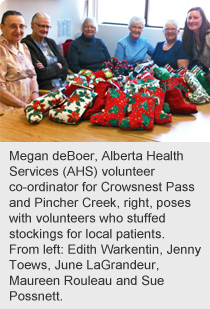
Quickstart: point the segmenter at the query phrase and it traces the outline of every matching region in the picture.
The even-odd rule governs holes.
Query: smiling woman
[[[210,67],[210,23],[207,18],[204,11],[201,7],[194,7],[189,10],[187,14],[183,36],[182,40],[183,42],[183,46],[190,58],[190,67],[193,67],[195,64],[205,71],[207,71]]]
[[[110,55],[104,43],[101,39],[95,38],[95,35],[98,29],[98,24],[94,18],[87,17],[82,24],[82,35],[73,41],[70,45],[67,55],[67,60],[69,67],[74,73],[78,73],[82,69],[88,69],[94,72],[100,70],[102,63],[109,60]]]
[[[129,64],[133,65],[138,62],[142,62],[144,59],[146,54],[150,55],[151,57],[154,50],[153,46],[144,38],[140,38],[142,32],[145,24],[145,22],[143,18],[137,16],[133,16],[130,20],[128,25],[129,33],[128,35],[117,42],[117,46],[115,50],[115,56],[119,61],[126,60]]]
[[[160,66],[164,66],[168,63],[173,69],[177,69],[183,66],[189,67],[188,66],[189,62],[188,58],[189,58],[187,54],[183,51],[182,44],[180,40],[178,40],[179,28],[178,24],[176,20],[167,20],[163,29],[163,33],[165,37],[165,41],[157,43],[155,50],[152,56],[152,58],[157,65]]]
[[[4,114],[14,109],[24,107],[29,102],[38,97],[38,88],[35,71],[31,61],[30,53],[26,45],[19,43],[23,36],[26,26],[22,14],[16,11],[7,11],[2,15],[1,28],[2,34],[0,37],[0,111]]]

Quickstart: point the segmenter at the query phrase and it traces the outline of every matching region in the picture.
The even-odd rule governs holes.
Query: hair
[[[13,16],[17,16],[15,15],[21,16],[23,15],[19,12],[14,10],[9,10],[5,12],[2,17],[1,24],[4,24],[5,20],[7,17],[12,15]]]
[[[91,17],[86,17],[82,23],[81,29],[83,33],[83,29],[86,24],[93,23],[95,28],[96,28],[96,33],[98,30],[98,25],[96,19]]]
[[[176,26],[177,30],[179,29],[179,25],[177,21],[178,20],[172,19],[168,19],[168,21],[167,19],[163,27],[164,29],[166,25],[169,24],[174,24]]]
[[[32,18],[32,22],[37,18],[48,18],[50,21],[50,16],[48,14],[41,12],[39,12],[35,14]]]
[[[199,34],[201,45],[199,50],[198,55],[201,55],[203,51],[205,44],[205,37],[208,29],[209,31],[210,27],[210,22],[208,21],[203,9],[200,7],[193,7],[187,12],[187,16],[191,11],[199,11],[201,15],[202,19],[202,24],[200,28]],[[194,35],[193,31],[188,28],[187,22],[187,18],[186,17],[185,23],[184,30],[182,38],[182,44],[184,49],[188,54],[191,60],[193,57],[193,51],[194,39]]]
[[[130,20],[128,26],[129,27],[133,26],[131,25],[137,23],[141,23],[144,28],[145,24],[145,19],[141,17],[135,16],[133,16]]]

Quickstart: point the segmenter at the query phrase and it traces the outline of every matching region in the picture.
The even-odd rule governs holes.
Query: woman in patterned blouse
[[[24,107],[29,102],[37,98],[38,96],[38,87],[35,70],[31,60],[30,52],[25,44],[21,44],[20,41],[24,35],[24,31],[26,27],[22,14],[16,11],[8,11],[3,14],[1,24],[1,29],[2,33],[0,37],[0,113],[4,114],[14,109]]]

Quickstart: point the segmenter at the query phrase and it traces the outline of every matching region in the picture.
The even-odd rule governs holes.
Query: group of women
[[[72,72],[77,73],[82,69],[89,69],[93,71],[98,71],[103,62],[109,61],[110,55],[106,46],[102,40],[95,37],[98,27],[96,21],[92,18],[86,18],[82,25],[82,34],[71,43],[67,55],[67,61],[61,54],[54,40],[47,38],[50,27],[50,17],[44,13],[37,13],[33,16],[31,24],[32,34],[23,38],[26,27],[23,16],[18,11],[8,11],[3,14],[1,23],[0,50],[0,111],[6,113],[8,109],[24,107],[29,102],[39,96],[39,89],[49,89],[58,88],[65,85],[65,78],[69,68]],[[142,63],[147,53],[152,58],[157,65],[162,66],[168,64],[177,69],[183,66],[190,67],[196,64],[200,66],[204,71],[208,71],[210,67],[210,24],[205,15],[204,11],[199,7],[195,7],[188,11],[181,42],[178,38],[179,26],[175,20],[168,20],[165,24],[163,30],[165,38],[164,42],[159,42],[155,48],[149,43],[147,39],[140,37],[144,28],[144,19],[135,16],[131,18],[128,26],[129,34],[125,37],[118,41],[115,51],[115,56],[119,61],[126,60],[129,64],[134,65],[138,62]]]

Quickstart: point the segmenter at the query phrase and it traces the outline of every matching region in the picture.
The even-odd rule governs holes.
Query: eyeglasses
[[[42,25],[35,23],[38,27],[43,29],[47,28],[48,30],[53,27],[46,25]]]
[[[144,27],[131,26],[132,29],[137,30],[142,30],[143,28]]]
[[[96,27],[87,25],[85,26],[83,27],[87,29],[89,28],[92,29],[96,29]]]
[[[19,25],[14,24],[10,25],[4,25],[6,26],[12,30],[17,30],[19,27],[20,30],[24,30],[28,27],[27,26],[23,24]]]
[[[173,32],[177,31],[177,28],[165,28],[164,31],[173,31]]]

